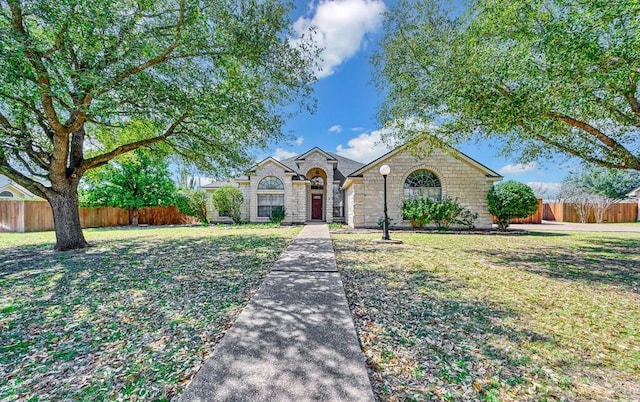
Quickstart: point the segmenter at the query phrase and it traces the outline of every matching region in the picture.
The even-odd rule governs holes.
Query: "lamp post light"
[[[387,164],[380,166],[379,172],[383,176],[384,182],[384,212],[383,233],[382,240],[390,240],[389,231],[388,232],[389,226],[388,214],[387,207],[387,177],[390,173],[390,168]]]

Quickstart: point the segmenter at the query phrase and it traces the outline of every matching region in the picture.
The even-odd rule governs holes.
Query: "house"
[[[637,188],[629,192],[627,195],[630,199],[635,199],[637,202],[638,206],[637,221],[639,221],[640,223],[640,187]]]
[[[401,146],[366,165],[316,147],[300,155],[279,161],[271,157],[264,159],[248,171],[246,176],[235,179],[232,183],[240,189],[244,197],[242,212],[244,219],[251,222],[268,222],[273,211],[286,211],[284,223],[297,224],[311,221],[342,222],[354,228],[376,227],[383,214],[383,179],[378,170],[385,163],[392,170],[387,177],[387,191],[388,213],[392,223],[397,227],[410,227],[410,223],[403,220],[401,210],[404,199],[420,194],[436,199],[447,197],[457,198],[459,202],[473,212],[478,212],[477,227],[491,228],[492,218],[487,209],[486,195],[493,183],[502,179],[499,174],[453,148],[446,150],[435,149],[426,157],[416,158],[406,146]],[[210,194],[223,183],[215,183],[201,187]],[[211,211],[210,216],[213,221],[226,219],[219,216],[216,211]]]
[[[6,200],[19,199],[41,199],[22,186],[3,175],[0,175],[0,199]]]

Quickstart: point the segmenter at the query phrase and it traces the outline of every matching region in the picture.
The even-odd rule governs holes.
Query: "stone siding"
[[[383,178],[379,172],[379,168],[385,164],[390,166],[391,172],[387,179],[387,195],[388,213],[393,225],[397,227],[410,227],[410,222],[403,221],[401,211],[404,198],[404,183],[408,175],[419,169],[427,169],[433,171],[441,181],[442,191],[442,196],[456,198],[465,207],[479,215],[476,221],[476,228],[490,228],[492,223],[492,217],[489,213],[486,198],[487,193],[496,179],[486,177],[485,173],[468,163],[440,150],[434,150],[432,154],[422,160],[418,160],[407,151],[402,151],[370,167],[363,175],[362,182],[362,190],[355,188],[353,191],[362,193],[364,199],[360,203],[355,201],[353,214],[361,217],[362,224],[354,217],[352,226],[377,227],[377,222],[383,215]]]

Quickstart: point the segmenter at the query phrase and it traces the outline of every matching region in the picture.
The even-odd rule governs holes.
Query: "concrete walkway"
[[[181,396],[180,401],[373,401],[374,397],[341,280],[336,267],[335,256],[327,224],[307,225],[280,257],[262,285]]]

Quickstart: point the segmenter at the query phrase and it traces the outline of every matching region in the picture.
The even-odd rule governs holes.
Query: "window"
[[[344,217],[344,196],[339,184],[333,184],[333,217],[337,217],[339,218]]]
[[[282,212],[284,209],[284,194],[258,194],[258,217],[266,217],[270,218],[274,212]]]
[[[318,176],[314,176],[311,180],[311,188],[314,189],[324,189],[324,180],[322,177]]]
[[[415,171],[408,176],[404,184],[404,196],[408,198],[413,198],[422,196],[430,198],[437,201],[441,200],[441,183],[437,176],[432,172],[425,169]]]
[[[0,192],[0,197],[14,197],[14,194],[9,191],[4,191]]]
[[[258,190],[284,190],[284,186],[282,181],[276,177],[272,176],[269,176],[264,178],[259,182],[258,186]]]
[[[218,212],[218,216],[221,217],[229,217],[229,212],[225,210],[219,210]]]
[[[275,211],[284,211],[284,196],[283,192],[284,188],[283,182],[278,178],[274,176],[267,176],[260,181],[258,185],[259,193],[257,197],[257,213],[258,217],[265,217],[270,218]]]

